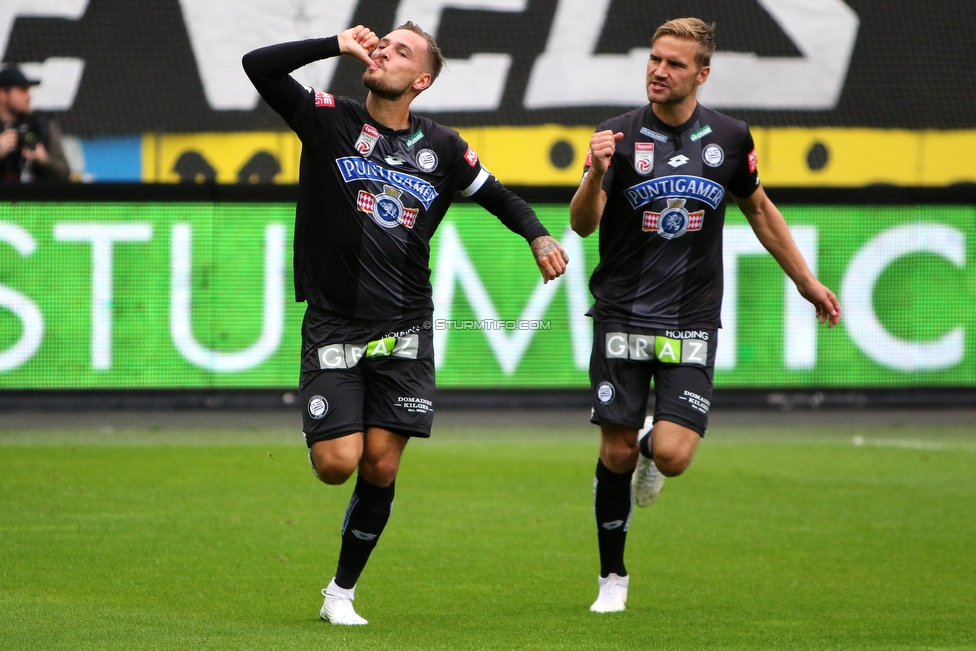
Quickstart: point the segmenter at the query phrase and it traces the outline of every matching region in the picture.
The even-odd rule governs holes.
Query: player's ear
[[[710,66],[704,66],[699,69],[696,79],[698,85],[704,84],[709,75],[710,71]]]
[[[425,72],[414,82],[413,87],[418,93],[423,91],[427,89],[432,83],[433,79],[430,73]]]

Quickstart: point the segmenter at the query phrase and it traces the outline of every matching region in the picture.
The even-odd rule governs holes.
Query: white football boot
[[[328,587],[321,591],[325,598],[320,614],[321,619],[328,621],[335,625],[366,625],[367,621],[356,613],[353,606],[355,588],[345,589],[337,586],[333,577]]]
[[[632,484],[634,500],[637,506],[646,507],[653,503],[663,488],[665,477],[658,469],[652,459],[647,458],[639,452],[637,465],[632,478]],[[640,430],[638,442],[650,434],[653,424],[653,417],[648,416],[645,421],[644,428]]]
[[[621,577],[611,572],[606,578],[598,577],[599,591],[598,598],[590,607],[590,611],[600,613],[618,612],[625,610],[629,580],[629,576]]]

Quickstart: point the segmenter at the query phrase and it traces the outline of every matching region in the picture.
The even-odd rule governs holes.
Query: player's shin
[[[631,486],[632,470],[621,474],[611,472],[600,459],[597,465],[594,486],[594,507],[597,527],[601,569],[601,577],[607,577],[610,573],[626,577],[627,573],[624,563],[624,549],[629,521],[632,513],[633,503]]]
[[[342,530],[342,540],[335,580],[337,585],[346,589],[354,587],[368,560],[370,554],[375,547],[391,513],[396,482],[387,487],[375,486],[359,476],[344,519]]]

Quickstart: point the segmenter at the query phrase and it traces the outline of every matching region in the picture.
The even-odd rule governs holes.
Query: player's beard
[[[696,90],[697,84],[688,85],[687,87],[676,86],[668,86],[668,93],[666,99],[656,100],[651,100],[650,95],[650,86],[651,80],[647,79],[645,88],[647,89],[648,100],[663,105],[674,105],[679,104],[683,101]]]
[[[390,101],[397,101],[412,87],[412,82],[401,88],[396,87],[379,79],[368,76],[368,70],[362,77],[362,84],[371,92],[381,98]]]
[[[668,95],[666,99],[660,100],[653,100],[655,103],[663,105],[675,105],[679,104],[687,98],[690,93],[690,91],[682,93],[675,93],[673,92]]]

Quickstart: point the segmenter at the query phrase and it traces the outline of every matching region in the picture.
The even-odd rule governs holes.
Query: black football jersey
[[[364,106],[353,100],[304,87],[288,75],[268,81],[254,72],[258,64],[245,58],[245,66],[267,102],[284,118],[302,141],[299,188],[294,239],[294,268],[296,299],[337,314],[355,318],[388,320],[414,317],[432,311],[429,259],[430,241],[458,190],[466,196],[474,194],[490,177],[474,150],[454,131],[411,113],[409,128],[396,131],[375,122]],[[339,54],[335,37],[264,47],[260,63],[271,61],[281,70],[291,70],[309,61]],[[547,233],[537,222],[537,234]]]
[[[297,297],[322,308],[361,319],[395,319],[415,310],[432,310],[429,261],[431,239],[458,190],[470,194],[488,177],[475,152],[455,132],[424,118],[412,116],[410,129],[395,132],[374,121],[362,105],[348,98],[310,91],[289,124],[303,141],[295,236],[295,280]]]
[[[602,186],[608,197],[599,228],[600,261],[591,278],[590,289],[596,300],[591,314],[598,321],[656,328],[719,328],[723,285],[722,234],[728,190],[742,199],[751,195],[759,185],[756,154],[751,134],[746,124],[699,105],[687,123],[672,128],[655,117],[650,104],[604,122],[596,129],[624,133],[622,141],[618,142]]]

